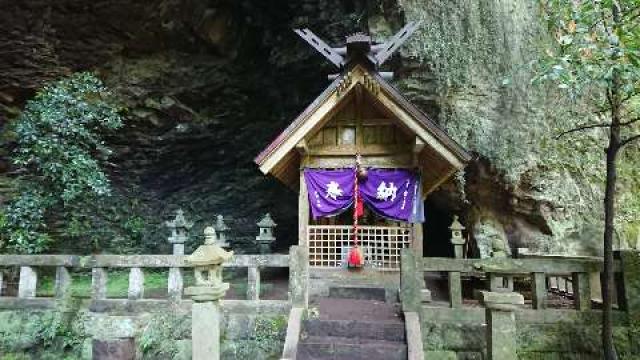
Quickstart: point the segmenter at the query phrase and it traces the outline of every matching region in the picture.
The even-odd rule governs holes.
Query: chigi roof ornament
[[[377,43],[373,42],[368,34],[359,32],[347,36],[345,45],[341,47],[332,47],[328,45],[320,38],[307,28],[293,30],[319,52],[328,60],[337,67],[341,69],[348,67],[356,62],[368,64],[377,70],[413,33],[419,26],[421,22],[417,22],[410,22],[392,37],[383,43]],[[387,72],[380,74],[389,76]]]

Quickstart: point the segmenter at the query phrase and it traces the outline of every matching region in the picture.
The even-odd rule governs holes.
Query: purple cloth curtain
[[[421,203],[419,178],[415,172],[403,169],[369,169],[367,178],[360,182],[360,192],[366,205],[373,211],[382,216],[390,219],[411,222],[423,222],[423,216],[420,211],[421,206],[415,206]]]
[[[421,199],[421,189],[419,176],[414,172],[403,169],[369,169],[367,178],[359,182],[359,189],[365,205],[381,216],[395,220],[410,222],[424,222],[423,205]],[[350,208],[354,199],[354,169],[325,170],[321,169],[304,169],[305,182],[307,186],[311,211],[313,218],[334,216]]]
[[[354,183],[355,169],[324,170],[320,169],[304,169],[304,176],[308,191],[308,195],[311,211],[313,218],[334,216],[346,210],[352,205],[354,198]]]

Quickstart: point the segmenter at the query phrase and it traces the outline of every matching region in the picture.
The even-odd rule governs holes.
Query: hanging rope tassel
[[[353,224],[353,244],[348,254],[348,266],[352,268],[359,268],[363,266],[364,262],[364,258],[358,244],[358,218],[362,216],[364,212],[364,208],[362,200],[359,193],[358,180],[358,174],[360,170],[360,156],[356,154],[356,170],[354,173],[354,201]]]

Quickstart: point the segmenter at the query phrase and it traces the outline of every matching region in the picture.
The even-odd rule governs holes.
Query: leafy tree
[[[110,183],[102,168],[111,152],[104,140],[105,134],[122,126],[121,109],[116,103],[114,97],[97,77],[90,73],[78,73],[71,76],[49,84],[37,93],[34,99],[30,100],[12,127],[16,144],[12,160],[18,174],[19,194],[6,207],[2,224],[5,246],[16,252],[37,253],[46,250],[51,242],[50,220],[81,204],[94,201],[110,193]]]
[[[555,38],[557,46],[546,50],[541,61],[537,63],[539,72],[538,80],[555,82],[562,91],[566,91],[571,97],[589,105],[593,108],[594,116],[582,125],[564,132],[560,136],[592,129],[604,129],[607,135],[606,158],[606,175],[604,205],[605,224],[603,237],[604,257],[604,275],[602,284],[603,306],[603,324],[602,339],[605,359],[609,360],[618,358],[613,343],[611,310],[612,306],[613,260],[613,242],[616,201],[617,163],[619,154],[629,145],[640,138],[640,130],[638,126],[640,119],[640,0],[542,0],[543,10],[551,33]]]

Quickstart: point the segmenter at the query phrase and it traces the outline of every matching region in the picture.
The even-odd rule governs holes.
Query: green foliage
[[[257,347],[264,351],[266,353],[276,353],[281,350],[284,339],[286,335],[287,318],[283,316],[275,316],[277,317],[267,318],[258,317],[255,323],[254,334]]]
[[[72,349],[80,346],[86,336],[80,322],[73,324],[65,317],[66,314],[60,311],[54,311],[38,319],[37,324],[38,331],[37,336],[41,341],[44,348],[50,348],[56,346],[59,350]]]
[[[143,330],[139,340],[138,345],[145,359],[171,359],[178,353],[178,349],[176,345],[176,340],[191,338],[191,322],[189,316],[181,315],[171,312],[166,314],[161,314],[154,316]]]
[[[114,97],[97,77],[90,73],[79,73],[47,85],[28,103],[11,130],[15,134],[16,148],[12,161],[22,175],[19,180],[20,194],[5,208],[5,219],[2,230],[5,244],[12,251],[27,253],[43,252],[51,243],[51,231],[48,227],[52,220],[70,213],[82,204],[95,203],[110,193],[110,185],[103,168],[111,152],[104,139],[108,133],[122,126],[121,109],[116,103]]]
[[[0,356],[0,360],[31,360],[31,357],[26,354],[22,353],[10,353],[8,354],[3,354],[1,358]]]
[[[5,234],[0,236],[7,236],[5,243],[13,250],[25,253],[38,253],[43,251],[49,246],[51,239],[48,234],[43,231],[46,229],[45,216],[45,211],[50,203],[45,195],[37,191],[29,189],[25,189],[8,207],[4,215],[4,221],[0,224],[1,228]]]
[[[640,80],[640,29],[637,25],[637,18],[640,11],[640,0],[624,0],[616,2],[620,13],[620,21],[615,21],[613,11],[614,5],[613,0],[595,1],[546,0],[543,4],[548,26],[556,41],[556,48],[548,48],[542,61],[537,64],[539,73],[537,80],[550,80],[557,83],[558,88],[565,90],[572,96],[588,96],[599,105],[604,106],[606,102],[606,92],[613,84],[614,72],[620,74],[621,85],[620,90],[624,96],[637,96],[639,91],[638,84]],[[637,109],[628,109],[632,112]]]
[[[624,139],[640,132],[640,123],[632,124],[640,115],[640,29],[637,25],[637,20],[640,15],[640,0],[626,0],[616,2],[619,15],[616,20],[614,12],[614,4],[611,0],[594,2],[590,1],[546,0],[542,3],[548,29],[554,41],[553,45],[541,51],[541,57],[531,64],[536,75],[532,82],[536,84],[545,83],[554,84],[559,92],[566,94],[567,98],[584,107],[582,111],[556,129],[556,133],[576,128],[587,127],[584,131],[574,132],[561,139],[552,139],[552,143],[547,142],[545,147],[549,150],[570,146],[578,150],[569,162],[564,162],[565,169],[571,174],[579,173],[590,183],[604,184],[604,157],[601,151],[593,151],[605,147],[609,124],[614,110],[620,115],[622,123],[631,123],[621,129]],[[636,191],[640,186],[640,179],[637,172],[637,155],[637,148],[630,148],[620,155],[616,225],[622,230],[617,234],[621,241],[635,242],[634,232],[640,213],[640,200]],[[614,92],[620,97],[619,104],[611,98]]]
[[[79,311],[80,302],[68,296],[57,301],[55,309],[42,311],[25,311],[3,312],[0,326],[0,354],[15,356],[18,360],[20,355],[31,355],[26,358],[49,359],[66,359],[77,358],[72,355],[80,353],[82,344],[87,336],[84,327],[83,313]]]

